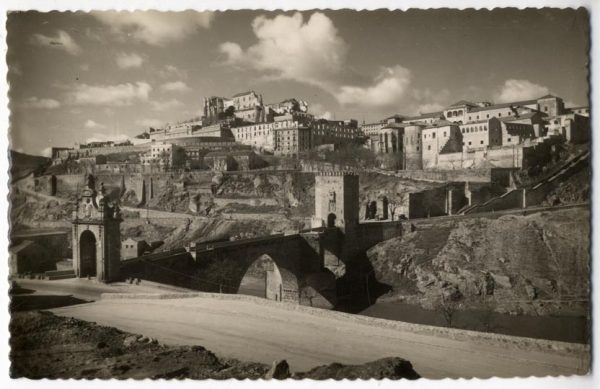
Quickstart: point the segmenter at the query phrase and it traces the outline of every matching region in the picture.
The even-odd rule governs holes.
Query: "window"
[[[483,139],[482,141],[481,139],[480,144],[483,145],[484,143]]]
[[[445,137],[446,137],[446,133],[444,130],[443,135]]]
[[[431,145],[429,145],[428,148],[428,150],[431,150]]]
[[[436,132],[432,133],[432,138],[435,139],[436,133],[434,133]]]
[[[507,142],[511,142],[511,138],[507,138]]]
[[[499,117],[502,117],[502,113],[499,113]]]
[[[465,129],[463,129],[465,128],[461,129],[462,133],[465,133]]]

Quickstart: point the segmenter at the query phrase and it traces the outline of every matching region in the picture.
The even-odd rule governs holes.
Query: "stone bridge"
[[[278,301],[284,301],[325,308],[333,308],[336,303],[336,275],[325,267],[324,258],[326,252],[330,262],[336,263],[338,253],[334,250],[323,248],[319,242],[328,232],[324,231],[289,235],[273,235],[261,238],[211,243],[200,243],[190,250],[181,249],[173,251],[144,256],[122,262],[121,273],[122,277],[133,277],[210,292],[237,293],[252,295]]]

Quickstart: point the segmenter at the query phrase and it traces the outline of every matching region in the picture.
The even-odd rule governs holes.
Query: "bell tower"
[[[103,183],[97,193],[94,177],[90,174],[87,178],[87,183],[81,194],[78,195],[72,217],[72,226],[73,268],[77,277],[93,277],[102,282],[110,282],[118,280],[120,267],[120,250],[121,246],[120,231],[120,224],[122,220],[118,203],[109,201],[105,194]]]

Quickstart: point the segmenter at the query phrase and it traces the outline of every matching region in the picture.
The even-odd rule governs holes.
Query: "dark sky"
[[[7,25],[12,147],[31,153],[42,153],[52,145],[67,145],[88,140],[132,136],[152,125],[191,118],[200,112],[203,97],[212,95],[229,96],[248,89],[263,93],[265,102],[276,102],[291,96],[309,101],[309,110],[319,116],[372,121],[393,113],[413,114],[434,111],[461,99],[497,102],[533,98],[549,93],[563,97],[568,105],[587,105],[588,17],[586,10],[531,10],[499,9],[492,11],[415,10],[407,11],[332,11],[284,12],[234,11],[213,14],[192,12],[180,13],[10,13]]]

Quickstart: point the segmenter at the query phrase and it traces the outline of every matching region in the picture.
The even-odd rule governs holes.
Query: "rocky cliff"
[[[379,282],[392,286],[392,292],[381,297],[382,300],[400,300],[421,305],[425,308],[484,309],[505,313],[576,315],[586,315],[588,306],[590,267],[590,235],[589,209],[576,208],[566,210],[538,213],[527,216],[504,215],[496,219],[474,218],[417,224],[415,230],[404,235],[381,243],[370,249],[367,254]]]

